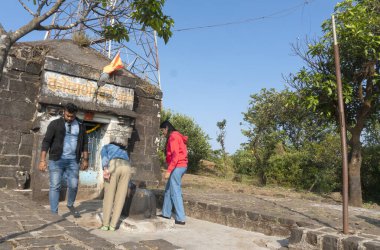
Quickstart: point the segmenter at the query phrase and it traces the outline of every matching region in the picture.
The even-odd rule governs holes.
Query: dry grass
[[[241,183],[232,181],[232,177],[226,178],[215,176],[209,171],[205,172],[200,175],[189,174],[185,174],[182,180],[182,186],[184,191],[189,190],[192,192],[219,192],[238,193],[285,198],[285,197],[290,198],[300,199],[336,204],[342,204],[341,196],[339,193],[323,194],[318,194],[306,191],[302,191],[276,186],[269,186],[261,187],[257,185],[257,180],[248,178],[243,176]],[[362,205],[365,208],[380,210],[380,206],[375,203],[366,203]],[[164,182],[161,183],[161,188],[164,188]]]

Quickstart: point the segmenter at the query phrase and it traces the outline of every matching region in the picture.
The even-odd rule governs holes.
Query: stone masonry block
[[[273,222],[277,222],[277,218],[274,216],[269,215],[265,215],[261,214],[261,219],[262,221]]]
[[[6,166],[0,165],[0,173],[1,177],[5,177],[14,178],[15,174],[15,170],[16,171],[20,169],[17,167],[10,166]]]
[[[253,221],[258,221],[260,218],[260,214],[253,212],[247,211],[247,215],[250,220]]]
[[[287,228],[282,226],[276,225],[271,225],[272,236],[273,235],[278,236],[289,237],[290,233],[290,230]]]
[[[5,100],[11,102],[8,104],[12,104],[12,102],[17,101],[21,101],[25,100],[25,98],[26,94],[24,92],[8,91],[4,91],[0,94],[2,94],[0,98],[4,99]]]
[[[2,132],[3,135],[1,140],[0,138],[1,142],[2,141],[5,143],[10,143],[19,144],[21,140],[21,138],[20,133],[16,131],[7,130]]]
[[[19,160],[17,155],[0,155],[0,161],[2,165],[18,165],[18,160]]]
[[[210,204],[207,206],[207,209],[212,213],[218,213],[220,211],[220,207],[216,205]]]
[[[338,248],[338,244],[339,238],[335,236],[329,235],[324,235],[322,239],[322,249],[331,250],[339,249]]]
[[[221,207],[220,209],[221,213],[225,214],[227,216],[232,215],[233,209],[231,208],[225,207]]]
[[[0,89],[3,90],[9,90],[9,81],[8,76],[7,78],[4,74],[0,82]]]
[[[24,71],[26,67],[26,62],[25,60],[13,57],[9,57],[7,58],[11,60],[10,61],[11,67],[8,67],[8,64],[7,67],[13,69],[20,71]]]
[[[306,242],[310,244],[310,245],[317,246],[318,242],[318,236],[322,234],[322,233],[314,231],[309,231],[308,233],[307,231],[306,238]]]
[[[278,220],[281,225],[290,226],[294,226],[296,223],[294,220],[285,218],[278,218]]]
[[[219,216],[218,213],[213,212],[209,210],[207,210],[206,214],[205,212],[205,217],[207,218],[204,218],[208,221],[216,223],[218,216]]]
[[[188,207],[195,207],[196,205],[196,201],[192,200],[186,200],[186,203]]]
[[[24,81],[20,81],[10,80],[9,89],[11,91],[24,93],[26,90],[26,85]]]
[[[15,178],[7,177],[0,177],[0,188],[6,188],[4,187],[11,189],[16,188],[17,186],[17,184]]]
[[[380,249],[380,242],[378,241],[368,241],[370,242],[366,242],[363,244],[366,248],[366,250],[376,250]]]
[[[41,64],[34,62],[28,62],[26,65],[25,71],[29,73],[36,74],[36,75],[40,73],[41,71]]]
[[[227,217],[223,214],[217,214],[216,220],[215,222],[222,225],[227,225]]]
[[[35,107],[29,103],[25,102],[18,101],[15,101],[11,102],[5,102],[1,103],[0,110],[0,115],[3,115],[24,120],[29,121],[33,118],[35,110]]]
[[[19,155],[32,155],[33,147],[33,145],[26,145],[22,144],[20,147],[18,153],[19,151]]]
[[[8,135],[4,135],[4,137],[10,138],[10,136],[16,134],[15,130],[16,131],[26,132],[30,132],[30,130],[32,122],[30,121],[25,121],[15,118],[3,115],[0,115],[0,128],[7,131],[12,132]],[[14,136],[10,141],[14,143],[19,143],[20,141],[20,137],[21,136],[17,135],[17,140],[16,142]],[[1,137],[0,139],[0,143],[2,141]]]
[[[291,229],[291,234],[289,239],[289,243],[293,244],[297,244],[297,243],[301,242],[302,238],[304,232],[303,229],[296,227],[295,227]]]
[[[32,159],[31,156],[21,156],[18,158],[20,158],[19,162],[19,166],[24,169],[31,169],[31,163]]]
[[[35,101],[37,97],[39,90],[39,88],[35,86],[33,85],[35,84],[27,84],[26,86],[26,90],[25,97],[29,99],[31,101]]]
[[[259,223],[256,221],[247,220],[245,226],[245,228],[243,229],[250,231],[257,231],[258,226],[259,228]]]
[[[21,137],[21,143],[24,145],[33,145],[34,137],[34,135],[32,134],[23,134]]]
[[[200,210],[204,210],[203,211],[207,209],[207,204],[202,202],[198,202],[197,205],[197,206]]]
[[[4,143],[2,153],[1,151],[2,155],[17,155],[18,153],[19,148],[19,144],[9,143]]]
[[[354,237],[349,237],[345,239],[342,240],[343,246],[343,250],[354,250],[358,249],[359,243],[363,238],[352,236]]]
[[[269,224],[265,222],[259,222],[257,227],[256,231],[270,236],[273,235],[272,229],[270,224]]]
[[[150,164],[145,164],[142,166],[145,171],[152,171],[152,165]]]
[[[195,208],[191,210],[189,210],[189,213],[187,213],[188,216],[193,217],[198,219],[202,219],[204,215],[203,216],[204,212],[199,210],[200,209]]]
[[[141,114],[141,113],[145,115],[145,117],[149,117],[148,116],[159,114],[157,113],[161,110],[158,108],[153,106],[140,104],[139,107],[139,108],[137,112],[140,114]],[[140,118],[142,117],[140,116],[139,116]]]
[[[34,85],[32,86],[37,87],[40,83],[41,78],[40,77],[39,75],[27,74],[28,73],[24,74],[26,73],[20,75],[22,81],[24,81],[28,84],[26,85]]]
[[[245,220],[247,216],[246,215],[246,211],[241,210],[237,209],[234,209],[234,213],[235,217],[239,218],[237,219]]]

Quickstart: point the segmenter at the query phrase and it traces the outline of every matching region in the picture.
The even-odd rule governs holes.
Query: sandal
[[[110,227],[108,226],[102,226],[98,229],[105,231],[106,231],[110,230]],[[113,231],[114,231],[114,230],[113,229]]]
[[[109,231],[115,231],[116,230],[115,227],[109,226]]]

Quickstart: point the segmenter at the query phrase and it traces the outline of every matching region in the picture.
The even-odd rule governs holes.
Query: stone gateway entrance
[[[18,184],[24,182],[22,188],[31,189],[35,199],[44,200],[48,198],[48,173],[42,173],[38,170],[38,166],[41,143],[49,122],[61,116],[65,103],[72,102],[79,107],[78,117],[84,121],[89,138],[90,166],[88,170],[80,173],[80,184],[78,196],[82,195],[87,198],[100,196],[103,183],[100,154],[100,150],[103,145],[109,143],[109,137],[114,133],[120,134],[128,140],[128,149],[133,165],[136,170],[133,180],[136,184],[142,182],[149,184],[158,183],[161,178],[157,153],[162,92],[156,87],[125,70],[121,74],[115,75],[102,86],[98,86],[98,81],[103,67],[108,64],[109,60],[91,48],[80,47],[69,40],[54,41],[41,41],[16,44],[8,56],[3,78],[0,83],[0,132],[4,135],[0,140],[0,187],[17,188]]]

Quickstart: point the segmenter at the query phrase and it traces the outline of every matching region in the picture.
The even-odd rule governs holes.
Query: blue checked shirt
[[[112,144],[106,144],[108,145],[104,145],[101,151],[102,164],[102,168],[108,167],[109,163],[112,159],[122,159],[130,161],[129,160],[128,153],[124,150],[119,147],[119,146]]]

